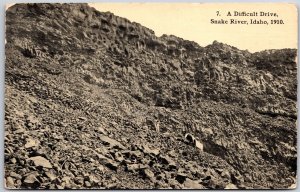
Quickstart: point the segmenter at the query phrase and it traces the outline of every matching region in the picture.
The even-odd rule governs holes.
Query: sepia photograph
[[[297,67],[298,41],[298,13],[296,4],[286,3],[63,3],[19,3],[6,5],[5,26],[4,171],[4,184],[6,189],[84,189],[199,189],[295,189],[297,185]]]

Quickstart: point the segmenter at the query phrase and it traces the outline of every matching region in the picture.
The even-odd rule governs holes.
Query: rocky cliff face
[[[228,188],[286,188],[295,183],[297,154],[296,137],[297,65],[295,61],[298,52],[293,49],[273,50],[251,53],[216,41],[211,45],[202,48],[196,43],[173,36],[156,37],[152,30],[109,13],[99,12],[85,4],[17,4],[7,9],[6,26],[5,121],[5,178],[7,188],[73,189],[92,188],[139,188],[177,188],[219,189]]]

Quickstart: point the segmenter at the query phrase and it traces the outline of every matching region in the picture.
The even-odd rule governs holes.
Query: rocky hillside
[[[216,41],[205,47],[178,37],[165,35],[157,37],[152,30],[108,12],[99,12],[85,4],[17,4],[6,10],[6,43],[5,100],[5,180],[7,188],[74,189],[94,188],[115,189],[147,189],[160,188],[181,189],[185,188],[200,189],[251,189],[287,188],[296,183],[297,158],[296,137],[297,65],[295,61],[297,54],[296,49],[268,50],[256,53],[251,53]]]

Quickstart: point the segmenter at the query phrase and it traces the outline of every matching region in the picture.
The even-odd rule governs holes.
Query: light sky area
[[[281,3],[220,3],[216,4],[208,3],[90,3],[89,5],[102,12],[108,11],[113,13],[118,16],[123,17],[147,27],[153,30],[158,37],[164,34],[173,35],[189,40],[197,42],[201,46],[205,46],[211,44],[214,40],[231,45],[243,50],[248,50],[252,52],[260,51],[268,49],[297,48],[298,44],[298,15],[296,5],[293,4]],[[269,25],[257,24],[250,24],[246,25],[238,24],[211,24],[211,19],[218,20],[228,20],[232,19],[243,20],[247,20],[254,19],[259,20],[259,19],[268,21]],[[278,17],[264,16],[248,17],[240,16],[227,16],[228,12],[233,15],[234,11],[251,13],[256,12],[262,12],[277,13]],[[285,24],[270,24],[272,19],[277,20],[282,20]],[[217,11],[219,11],[220,16],[217,16]]]
[[[250,52],[254,52],[269,49],[297,48],[297,16],[297,10],[295,5],[291,4],[267,3],[260,4],[238,3],[215,4],[203,3],[92,3],[88,5],[95,7],[98,10],[103,12],[108,11],[120,16],[136,22],[153,30],[158,37],[164,34],[172,34],[185,39],[194,41],[203,46],[210,44],[215,40],[231,45],[244,50],[248,49]],[[258,24],[254,25],[228,24],[211,24],[210,19],[237,19],[242,20],[246,19],[250,21],[251,18],[258,19],[267,20],[270,25],[262,25]],[[266,12],[277,13],[279,17],[244,17],[240,16],[232,17],[226,16],[229,10],[232,14],[234,11],[258,12]],[[270,24],[270,19],[282,19],[285,24]],[[216,15],[218,10],[221,16]]]

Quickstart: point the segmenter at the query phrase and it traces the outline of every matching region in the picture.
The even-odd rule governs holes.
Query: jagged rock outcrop
[[[5,181],[8,188],[70,189],[95,188],[116,189],[189,188],[210,189],[287,188],[295,183],[297,155],[296,137],[297,65],[295,60],[297,51],[293,49],[273,50],[251,53],[216,41],[205,47],[172,35],[155,36],[153,31],[143,26],[112,14],[100,12],[84,4],[17,4],[7,9],[6,26],[5,116]],[[192,135],[201,145],[201,150],[185,140],[186,133]]]

